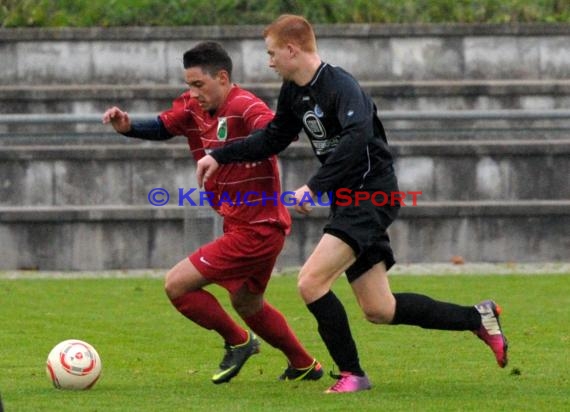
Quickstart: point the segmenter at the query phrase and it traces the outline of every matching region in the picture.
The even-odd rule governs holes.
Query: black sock
[[[391,324],[403,324],[414,325],[428,329],[451,330],[463,331],[464,330],[477,330],[481,325],[481,316],[474,306],[462,306],[451,303],[437,301],[427,296],[411,293],[397,293],[393,295],[396,299],[396,308],[394,318]]]
[[[357,349],[351,333],[346,312],[343,305],[333,292],[329,292],[317,300],[307,305],[308,308],[317,320],[318,326],[318,331],[328,350],[333,360],[337,365],[341,371],[350,372],[360,376],[364,376],[364,372],[360,367]]]

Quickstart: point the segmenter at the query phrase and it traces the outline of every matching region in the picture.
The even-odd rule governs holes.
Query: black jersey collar
[[[312,79],[311,80],[308,84],[308,86],[312,86],[315,84],[319,77],[322,71],[328,64],[324,62],[321,62],[321,63]]]

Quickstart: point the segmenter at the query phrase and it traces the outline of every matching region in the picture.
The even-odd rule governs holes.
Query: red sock
[[[186,317],[205,329],[214,330],[220,334],[229,345],[238,345],[244,343],[248,338],[247,332],[234,321],[221,306],[214,296],[205,290],[200,289],[186,294],[171,301],[175,308]]]
[[[266,302],[264,302],[263,308],[258,312],[251,316],[243,319],[255,333],[272,346],[282,351],[288,359],[290,364],[295,368],[305,368],[311,365],[313,361],[313,357],[311,357],[301,344],[288,324],[285,318],[281,313]]]

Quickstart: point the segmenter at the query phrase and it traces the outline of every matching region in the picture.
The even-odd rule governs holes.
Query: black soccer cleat
[[[279,380],[290,381],[312,380],[316,380],[320,379],[323,375],[323,371],[322,367],[318,361],[314,359],[312,364],[306,368],[298,369],[288,366],[284,372],[279,378]]]
[[[220,370],[212,376],[212,382],[215,384],[219,384],[228,382],[237,375],[250,356],[259,352],[260,341],[259,341],[253,332],[248,331],[248,340],[243,344],[232,346],[226,343],[225,348],[226,352],[219,366]]]

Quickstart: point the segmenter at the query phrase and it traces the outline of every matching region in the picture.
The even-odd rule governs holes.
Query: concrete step
[[[360,81],[363,88],[374,97],[380,110],[421,110],[502,109],[568,108],[570,95],[570,79],[560,79],[444,80],[387,81],[375,80]],[[98,113],[110,105],[122,105],[131,112],[150,112],[159,111],[170,106],[171,101],[187,88],[181,79],[175,84],[81,84],[38,85],[0,85],[0,113]],[[277,82],[252,82],[240,83],[241,86],[255,93],[274,107],[281,83]]]
[[[41,270],[95,270],[157,268],[168,268],[202,244],[212,239],[219,231],[220,220],[209,208],[166,206],[162,207],[140,206],[59,206],[55,207],[0,207],[0,270],[32,269]],[[570,200],[558,201],[472,202],[438,202],[403,208],[400,217],[390,228],[390,234],[397,261],[401,263],[449,261],[452,256],[462,256],[467,262],[566,262],[570,260]],[[300,216],[291,211],[293,218],[292,232],[278,261],[277,268],[300,266],[309,255],[322,234],[322,227],[326,221],[328,208],[317,206],[309,216]]]
[[[0,146],[0,206],[120,205],[148,205],[148,193],[152,188],[161,187],[172,193],[196,187],[194,162],[189,159],[189,150],[186,144],[137,144],[65,146]],[[398,143],[393,145],[396,170],[402,191],[420,191],[422,201],[477,200],[570,199],[570,139],[557,141],[437,142]],[[279,156],[284,190],[292,190],[303,185],[318,166],[310,148],[303,144],[294,144]]]
[[[452,111],[456,114],[463,111],[514,110],[538,111],[566,109],[570,106],[570,80],[531,80],[472,81],[438,81],[394,82],[368,81],[361,84],[375,99],[385,126],[391,137],[396,140],[439,139],[459,140],[466,139],[491,139],[512,138],[557,139],[566,136],[570,125],[570,118],[491,118],[461,117],[437,119],[421,118],[403,118],[394,115],[400,112],[423,113]],[[56,114],[98,116],[108,107],[116,105],[134,114],[139,113],[156,114],[170,106],[172,100],[184,90],[185,86],[159,85],[129,85],[123,86],[94,84],[87,85],[29,86],[0,86],[0,114]],[[102,137],[109,142],[110,128],[97,121],[75,123],[47,122],[42,124],[20,123],[3,124],[0,118],[0,144],[7,139],[9,144],[15,144],[20,138],[24,142],[43,137],[62,144],[70,135],[95,142]],[[280,83],[251,83],[243,85],[263,98],[274,108]]]
[[[421,197],[423,201],[468,200],[511,200],[534,199],[570,199],[570,139],[545,141],[535,140],[512,140],[490,141],[467,140],[459,142],[441,141],[396,142],[391,145],[396,160],[395,165],[401,191],[422,191]],[[281,156],[283,188],[296,188],[304,184],[308,176],[312,175],[319,165],[313,157],[310,148],[304,145],[290,146]]]

